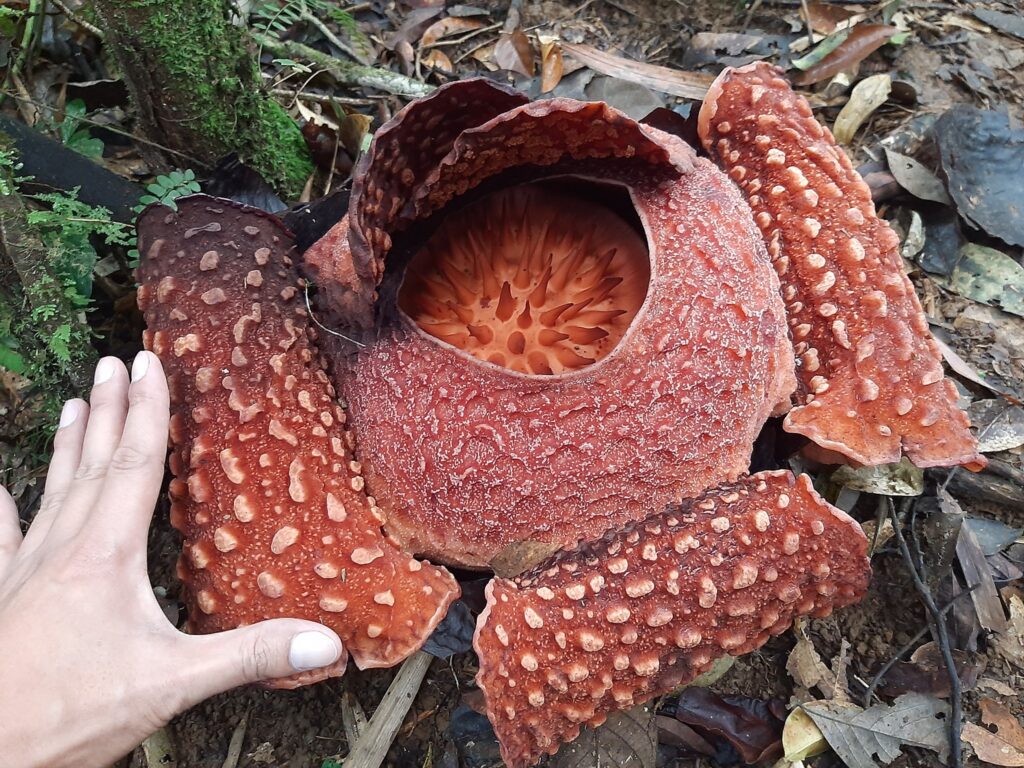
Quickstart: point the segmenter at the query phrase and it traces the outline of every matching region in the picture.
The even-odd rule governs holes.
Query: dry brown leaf
[[[793,631],[797,641],[787,660],[786,670],[797,684],[803,688],[809,690],[822,684],[829,686],[827,682],[831,676],[830,670],[823,661],[806,634],[803,622],[799,621],[794,627]],[[825,690],[826,697],[831,699],[831,690]]]
[[[1006,631],[997,636],[995,646],[998,653],[1005,659],[1019,668],[1024,669],[1024,602],[1019,595],[1011,594],[1006,601],[1008,605],[1010,616]],[[1006,596],[1005,589],[1002,595]]]
[[[564,51],[585,65],[602,74],[642,85],[659,92],[692,99],[703,99],[715,76],[700,73],[688,72],[626,59],[597,49],[589,45],[562,43]]]
[[[434,49],[427,52],[422,58],[422,62],[425,66],[443,71],[449,73],[454,73],[454,67],[449,57],[443,51]]]
[[[509,33],[503,33],[499,38],[494,47],[494,59],[499,68],[516,72],[528,77],[533,76],[535,67],[535,52],[529,38],[522,30],[517,29]]]
[[[434,45],[444,38],[478,29],[485,25],[482,20],[469,18],[449,16],[432,23],[423,33],[420,39],[420,47],[428,47]]]
[[[807,20],[808,15],[812,30],[820,34],[827,35],[831,33],[842,23],[849,23],[856,13],[842,7],[823,2],[817,2],[813,0],[806,5],[807,15],[802,8],[799,16]]]
[[[547,93],[554,89],[561,80],[564,71],[562,51],[560,43],[554,39],[541,39],[541,93]]]
[[[845,70],[852,68],[884,44],[900,31],[894,26],[874,24],[861,24],[853,28],[847,38],[832,52],[819,63],[793,77],[793,82],[799,86],[806,86],[828,79]]]
[[[994,733],[973,723],[965,723],[962,732],[963,739],[971,744],[978,758],[985,762],[1000,766],[1017,767],[1024,766],[1024,729],[1007,707],[991,699],[984,698],[979,701],[982,713],[982,722],[997,729]]]

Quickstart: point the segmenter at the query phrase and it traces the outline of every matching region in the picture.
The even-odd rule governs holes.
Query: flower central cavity
[[[642,236],[606,205],[535,185],[524,185],[496,192],[449,216],[409,264],[399,296],[399,306],[423,331],[478,358],[521,373],[547,375],[575,371],[592,364],[609,354],[623,337],[646,297],[650,276],[648,249]]]

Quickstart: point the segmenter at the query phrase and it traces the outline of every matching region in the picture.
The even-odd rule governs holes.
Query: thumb
[[[183,656],[180,671],[185,678],[184,687],[185,706],[189,707],[213,695],[246,683],[267,682],[274,687],[292,688],[343,674],[348,659],[341,642],[333,631],[317,623],[292,619],[274,619],[224,632],[207,635],[183,635]]]

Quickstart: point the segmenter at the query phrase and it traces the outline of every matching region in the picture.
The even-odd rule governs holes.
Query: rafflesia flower
[[[700,112],[699,134],[729,175],[678,138],[600,104],[557,99],[529,103],[521,93],[483,80],[456,82],[405,108],[381,129],[355,171],[348,215],[301,257],[280,221],[254,210],[204,196],[180,200],[178,212],[151,208],[140,221],[140,303],[147,316],[146,344],[164,360],[173,390],[172,517],[186,539],[180,568],[195,631],[211,631],[282,614],[319,620],[337,630],[359,667],[390,666],[419,648],[459,592],[448,571],[416,557],[519,576],[491,582],[475,638],[487,708],[510,767],[527,766],[617,708],[632,706],[693,679],[721,654],[749,652],[804,614],[820,616],[860,598],[869,579],[865,539],[858,525],[787,471],[746,475],[755,436],[770,415],[787,413],[784,427],[864,465],[909,458],[921,466],[982,463],[912,288],[901,270],[896,237],[876,215],[866,187],[807,106],[769,66],[761,64],[722,74]],[[341,672],[340,666],[280,683],[300,684]],[[317,284],[312,320],[304,298],[305,278]]]

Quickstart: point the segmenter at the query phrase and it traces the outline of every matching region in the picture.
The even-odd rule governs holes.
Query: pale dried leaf
[[[522,30],[516,29],[509,33],[503,33],[499,38],[494,47],[494,61],[500,68],[518,73],[528,77],[534,75],[535,63],[535,52],[529,39]]]
[[[1006,766],[1014,768],[1024,766],[1024,729],[1007,707],[993,700],[985,698],[980,700],[983,722],[996,728],[995,733],[972,723],[965,723],[962,733],[963,739],[970,743],[979,759],[997,766]]]
[[[898,463],[855,468],[844,465],[835,470],[831,476],[831,482],[859,491],[892,496],[919,496],[923,491],[923,470],[913,465],[908,459],[904,458]]]
[[[900,185],[911,194],[921,199],[952,205],[952,201],[948,194],[942,181],[932,172],[912,157],[885,148],[885,153],[890,171]]]
[[[970,242],[961,248],[959,260],[950,277],[950,287],[962,296],[990,305],[1000,307],[1005,311],[1024,317],[1024,268],[1008,255],[998,250]]]
[[[865,78],[854,87],[847,102],[843,107],[835,121],[833,129],[834,137],[839,144],[850,144],[856,132],[868,117],[887,100],[892,88],[892,82],[889,74],[883,73]]]
[[[602,74],[640,84],[660,92],[691,99],[703,99],[715,76],[700,73],[686,72],[656,65],[629,60],[597,49],[588,45],[563,43],[564,51],[592,69]]]
[[[897,698],[892,705],[880,704],[865,710],[852,705],[843,705],[833,702],[813,702],[802,706],[823,734],[831,747],[849,768],[874,768],[879,763],[888,764],[900,755],[903,746],[914,746],[937,752],[944,762],[948,751],[948,737],[946,723],[949,715],[947,703],[933,697],[910,693]]]
[[[829,747],[828,743],[814,722],[802,708],[798,707],[788,715],[783,729],[782,740],[785,760],[794,763],[825,752]]]
[[[801,620],[794,627],[793,632],[796,637],[796,644],[787,659],[786,670],[798,685],[808,690],[817,687],[825,681],[826,688],[830,688],[828,681],[831,676],[830,670],[821,658],[805,631],[804,624]],[[832,698],[831,690],[822,690],[827,698]]]
[[[420,39],[420,47],[428,47],[436,44],[445,38],[475,30],[484,26],[484,22],[477,19],[450,16],[432,23],[423,33]]]
[[[632,709],[611,713],[605,723],[595,728],[584,728],[577,739],[561,748],[548,764],[552,768],[593,768],[599,766],[610,768],[654,768],[657,754],[657,727],[653,708],[649,705],[641,705]]]
[[[1006,630],[996,637],[995,647],[998,653],[1006,660],[1019,668],[1024,670],[1024,602],[1019,595],[1011,595],[1007,601],[1010,615]]]

